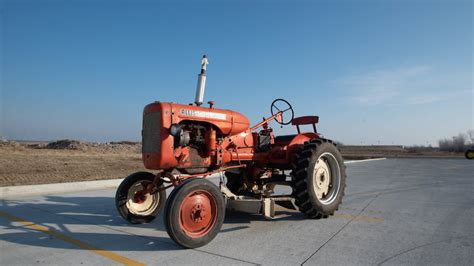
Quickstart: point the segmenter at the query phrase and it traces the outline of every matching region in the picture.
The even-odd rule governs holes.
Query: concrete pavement
[[[207,246],[193,250],[183,250],[169,239],[164,228],[161,217],[147,225],[128,225],[120,218],[115,209],[114,198],[115,189],[107,189],[2,199],[0,206],[0,265],[52,264],[57,265],[107,265],[115,263],[134,265],[191,264],[195,265],[214,264],[320,265],[391,264],[443,264],[472,265],[474,261],[474,174],[474,163],[468,160],[456,159],[388,159],[348,165],[347,192],[340,210],[331,218],[319,220],[308,220],[300,212],[278,209],[279,218],[268,222],[262,216],[238,213],[227,213],[224,225],[218,236]]]

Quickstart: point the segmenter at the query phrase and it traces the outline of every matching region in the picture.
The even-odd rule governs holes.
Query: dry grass
[[[88,152],[73,150],[62,150],[32,149],[20,146],[21,147],[4,147],[0,148],[0,186],[55,183],[108,179],[122,178],[133,172],[137,171],[144,170],[141,159],[141,154],[135,153],[130,154],[124,153],[120,153],[116,154],[112,153]]]

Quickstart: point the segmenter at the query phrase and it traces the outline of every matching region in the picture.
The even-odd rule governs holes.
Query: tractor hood
[[[144,110],[144,114],[160,111],[166,118],[169,114],[171,119],[170,124],[177,124],[183,121],[195,121],[206,122],[214,125],[224,135],[234,135],[242,132],[248,129],[250,125],[249,120],[243,115],[234,111],[209,107],[209,108],[190,105],[185,105],[173,103],[155,102],[154,103],[147,105]]]

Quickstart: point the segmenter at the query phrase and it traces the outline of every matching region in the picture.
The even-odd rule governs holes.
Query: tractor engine
[[[194,123],[190,122],[184,122],[180,125],[176,124],[173,124],[170,129],[170,133],[174,138],[174,147],[185,147],[189,146],[199,151],[206,151],[206,142],[205,137],[206,131],[211,129],[208,129],[209,125],[203,123],[201,126],[199,122]]]
[[[145,107],[143,117],[142,144],[142,158],[146,168],[157,170],[169,170],[176,169],[184,173],[191,174],[204,173],[225,163],[224,158],[225,149],[223,139],[227,137],[241,133],[249,129],[249,120],[241,114],[233,111],[213,108],[213,102],[209,108],[198,106],[169,103],[155,102]],[[250,147],[253,143],[250,139],[249,143]]]

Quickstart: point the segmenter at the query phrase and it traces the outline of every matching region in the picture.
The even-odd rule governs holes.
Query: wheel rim
[[[126,205],[130,213],[141,216],[146,216],[152,214],[155,210],[159,204],[160,198],[159,193],[150,194],[144,192],[147,185],[151,184],[151,182],[147,180],[139,180],[132,185],[128,191],[127,197],[127,201]]]
[[[217,217],[217,202],[213,195],[204,190],[199,190],[192,192],[186,196],[181,204],[179,216],[180,226],[186,235],[193,238],[201,237],[205,235],[213,228],[216,223]]]
[[[329,153],[324,153],[319,156],[314,167],[313,176],[313,185],[315,193],[317,198],[322,204],[327,205],[332,203],[336,198],[338,194],[340,187],[341,174],[338,161],[333,154]]]

